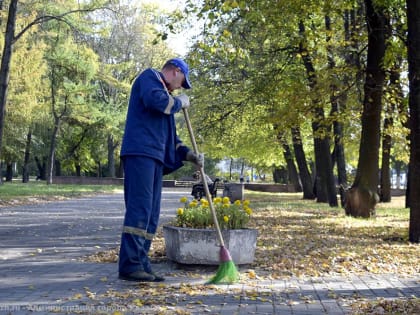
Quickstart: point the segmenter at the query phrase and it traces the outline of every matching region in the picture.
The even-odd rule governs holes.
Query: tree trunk
[[[51,137],[50,147],[49,152],[47,166],[47,185],[52,184],[53,173],[55,156],[56,145],[57,137],[59,129],[60,120],[57,116],[55,119],[53,131]]]
[[[334,142],[333,159],[336,162],[337,168],[338,185],[340,188],[340,195],[341,205],[344,206],[345,193],[344,193],[348,186],[347,181],[347,177],[346,168],[344,147],[343,140],[343,126],[341,122],[335,121],[333,123],[334,138]],[[338,114],[340,112],[338,108],[340,107],[339,102],[332,102],[332,109],[331,111],[333,115]],[[334,162],[333,164],[332,168],[334,168]]]
[[[332,164],[330,150],[330,142],[328,137],[325,137],[322,139],[315,136],[317,131],[319,130],[319,127],[314,127],[318,123],[313,122],[314,142],[315,151],[316,175],[315,183],[316,189],[317,202],[328,202],[331,207],[337,207],[338,205],[336,186],[332,168]],[[323,200],[321,199],[326,198]]]
[[[46,157],[43,157],[42,164],[41,162],[37,156],[36,155],[35,160],[37,165],[38,171],[39,175],[38,173],[37,180],[46,180],[46,168],[47,170],[46,163]]]
[[[244,177],[245,161],[243,157],[241,160],[240,180],[240,182],[243,183],[244,181]]]
[[[288,182],[288,176],[286,168],[282,167],[275,167],[273,171],[273,179],[275,183],[280,183],[287,184]]]
[[[364,8],[361,0],[357,0],[357,8],[345,11],[344,18],[344,32],[346,43],[344,50],[345,54],[344,58],[347,66],[356,70],[356,74],[355,78],[351,78],[346,72],[344,75],[344,82],[348,85],[355,81],[357,86],[356,90],[358,91],[358,97],[361,103],[363,102],[363,96],[361,92],[363,90],[358,83],[363,81],[363,58],[360,52],[365,44],[365,42],[360,40],[360,25],[364,24],[365,17]]]
[[[400,84],[400,72],[401,62],[400,60],[390,72],[389,84],[388,89],[390,90],[389,93],[392,97],[388,99],[386,114],[384,121],[382,144],[382,157],[380,191],[380,202],[391,202],[391,166],[390,166],[392,142],[392,138],[390,134],[390,130],[393,126],[394,122],[393,118],[394,112],[396,107],[400,108],[400,105],[396,106],[397,104],[402,102],[403,97],[402,88]],[[397,176],[397,180],[399,180],[399,173]]]
[[[303,192],[303,199],[307,199],[314,200],[315,196],[313,188],[313,183],[306,160],[306,158],[301,139],[300,128],[296,127],[291,129],[293,145],[295,156],[299,171],[299,174],[302,186]]]
[[[286,160],[288,173],[289,182],[294,186],[294,191],[296,192],[300,192],[302,191],[302,187],[299,181],[299,178],[297,170],[294,161],[292,153],[288,144],[287,143],[283,143],[283,152],[285,160]]]
[[[115,162],[115,149],[117,145],[116,144],[114,140],[114,138],[110,133],[108,136],[108,176],[111,177],[115,177],[116,173]]]
[[[346,214],[351,216],[368,218],[375,214],[375,207],[379,199],[377,191],[378,187],[379,160],[380,130],[383,88],[385,76],[382,63],[385,52],[385,35],[386,19],[383,13],[383,8],[377,5],[373,5],[372,0],[365,0],[366,8],[366,16],[368,28],[368,47],[366,73],[364,89],[364,96],[362,118],[362,126],[358,165],[355,180],[350,190],[346,193],[345,210]]]
[[[407,37],[408,49],[409,79],[409,99],[410,121],[410,145],[410,159],[409,182],[410,192],[409,197],[410,211],[409,234],[409,241],[415,243],[420,243],[420,148],[420,61],[420,2],[417,0],[407,0],[408,39]]]
[[[55,177],[56,176],[61,176],[62,174],[61,168],[61,164],[60,160],[56,159],[54,159]]]
[[[380,194],[379,198],[380,202],[391,202],[391,185],[390,162],[391,150],[392,142],[392,138],[390,134],[386,133],[386,130],[392,126],[392,117],[388,117],[390,118],[385,118],[384,123],[384,132],[382,142],[382,160],[380,182]]]
[[[2,57],[1,61],[0,72],[0,162],[2,159],[2,143],[4,127],[4,122],[8,88],[9,81],[10,67],[11,60],[12,56],[14,39],[15,27],[18,0],[11,0],[9,6],[8,18],[6,26],[6,31],[4,39],[4,44]],[[0,185],[2,181],[2,176],[0,176]]]
[[[400,81],[400,74],[402,61],[401,57],[397,57],[394,64],[391,66],[390,70],[389,83],[386,88],[388,93],[392,97],[386,97],[386,106],[382,137],[382,149],[380,185],[380,202],[391,202],[391,155],[392,141],[391,130],[394,124],[394,118],[393,118],[395,109],[400,107],[399,103],[401,103],[404,97]],[[391,25],[388,23],[388,27],[386,36],[391,38],[392,34]]]
[[[77,162],[75,166],[76,172],[76,176],[79,177],[81,176],[81,166],[79,162]]]
[[[64,97],[63,101],[64,105],[60,112],[59,112],[57,108],[57,104],[56,85],[55,74],[54,69],[51,73],[50,81],[51,87],[50,85],[51,93],[51,109],[54,119],[54,126],[53,131],[51,137],[50,147],[47,165],[47,185],[52,184],[53,173],[55,158],[56,144],[60,126],[63,118],[66,116],[68,108],[67,107],[67,97]]]
[[[315,98],[312,102],[313,109],[312,128],[314,140],[315,160],[316,175],[315,182],[315,187],[317,202],[328,202],[330,206],[337,206],[338,204],[332,166],[330,151],[330,141],[328,135],[328,128],[325,124],[325,116],[323,107]],[[317,81],[314,68],[311,57],[305,45],[305,28],[304,24],[301,20],[299,23],[299,33],[303,36],[299,46],[299,51],[301,54],[308,78],[309,86],[312,90],[316,87]]]
[[[347,187],[347,181],[344,151],[344,147],[342,139],[343,137],[343,125],[339,120],[341,107],[339,101],[346,101],[346,95],[340,95],[339,87],[333,83],[330,86],[330,96],[331,110],[330,115],[333,119],[334,147],[332,159],[332,170],[334,167],[334,160],[337,165],[338,182],[341,202],[343,206],[344,192]],[[328,62],[330,70],[334,70],[336,66],[333,53],[330,45],[327,46],[328,58]],[[328,34],[332,34],[331,23],[330,17],[327,15],[325,18],[325,26]],[[331,40],[331,36],[327,34],[327,43]]]
[[[7,162],[6,165],[6,182],[11,182],[13,178],[13,163],[11,162]]]
[[[102,177],[102,166],[100,161],[98,161],[96,162],[97,166],[97,172],[96,177]]]
[[[116,174],[118,178],[122,178],[124,177],[123,164],[122,160],[120,158],[119,161],[117,170],[117,174]]]
[[[22,170],[22,182],[24,183],[28,183],[29,181],[29,167],[30,153],[32,134],[30,130],[27,135],[27,138],[25,147],[24,160]]]

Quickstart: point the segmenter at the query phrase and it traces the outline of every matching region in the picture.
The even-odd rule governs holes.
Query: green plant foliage
[[[188,92],[192,104],[190,114],[200,149],[215,160],[229,158],[245,160],[252,167],[266,170],[285,165],[279,134],[290,143],[290,128],[299,127],[302,132],[302,141],[308,160],[313,160],[313,136],[333,135],[333,128],[325,128],[321,133],[313,134],[311,124],[314,120],[314,104],[323,108],[326,115],[322,122],[329,127],[335,122],[342,123],[346,160],[350,168],[356,168],[361,127],[360,118],[366,57],[367,30],[361,1],[275,0],[251,2],[243,0],[215,1],[186,1],[185,11],[169,12],[155,3],[142,4],[134,1],[61,1],[20,1],[16,32],[20,36],[15,43],[11,69],[2,158],[8,162],[21,160],[27,132],[33,130],[32,156],[41,158],[47,154],[54,126],[51,102],[55,97],[57,110],[68,106],[62,118],[57,138],[56,159],[61,161],[63,173],[74,174],[77,164],[84,172],[95,172],[99,165],[106,165],[110,156],[118,159],[131,83],[138,73],[148,67],[160,68],[167,58],[173,57],[174,53],[165,38],[177,32],[200,29],[200,33],[186,44],[191,48],[186,57],[191,69],[193,89]],[[399,66],[402,74],[407,71],[405,38],[406,32],[405,0],[374,0],[376,6],[384,7],[391,22],[391,34],[383,64],[387,70]],[[383,100],[389,104],[401,103],[392,114],[394,126],[382,132],[393,136],[392,156],[398,160],[408,162],[406,79],[403,75],[400,82],[403,93],[402,98],[395,89],[387,90]],[[314,66],[315,86],[310,86],[303,63],[305,56],[310,56]],[[340,111],[330,116],[331,97],[341,97]],[[298,25],[301,20],[305,26],[305,33],[300,35]],[[54,93],[50,93],[52,73],[55,77]],[[325,16],[331,19],[331,29],[325,27]],[[180,134],[184,133],[182,123],[178,122]],[[306,51],[298,52],[301,43]],[[331,59],[335,66],[330,68]]]
[[[306,154],[313,161],[313,137],[333,136],[332,123],[342,123],[346,162],[350,170],[357,166],[361,127],[360,116],[362,107],[364,78],[363,73],[366,60],[367,31],[361,1],[343,1],[265,1],[251,4],[245,1],[187,1],[187,13],[198,13],[204,25],[201,35],[189,54],[193,70],[194,86],[193,94],[195,101],[191,115],[194,125],[199,126],[198,135],[209,154],[220,157],[245,158],[250,165],[281,165],[285,163],[281,146],[277,139],[278,131],[290,140],[289,131],[291,127],[300,127],[303,132],[302,139]],[[376,1],[376,5],[385,5],[393,28],[384,67],[394,65],[397,58],[405,58],[404,29],[404,2],[399,0]],[[395,138],[395,154],[406,162],[408,153],[407,149],[406,130],[397,122],[392,131]],[[312,61],[315,72],[307,74],[303,65],[304,58],[309,55]],[[331,98],[340,98],[340,110],[330,116]],[[318,133],[312,134],[311,122],[323,123],[326,127]],[[315,105],[324,109],[325,117],[320,120],[313,115]],[[405,120],[406,108],[396,112],[394,118]],[[306,33],[299,35],[298,22],[303,21]],[[314,75],[317,79],[313,87],[307,79],[308,75]],[[331,26],[328,30],[325,25],[326,15],[331,19]],[[305,52],[299,53],[299,43],[304,44]],[[395,93],[388,99],[396,100]],[[404,62],[401,70],[407,69]]]
[[[221,229],[241,229],[245,228],[251,217],[252,211],[248,200],[242,201],[238,200],[231,204],[229,197],[220,198],[222,197],[216,197],[213,201],[214,206],[219,225]],[[201,199],[200,201],[194,200],[190,202],[185,196],[179,201],[184,204],[184,208],[178,208],[175,225],[179,227],[200,228],[214,228],[213,219],[209,203],[206,199]]]

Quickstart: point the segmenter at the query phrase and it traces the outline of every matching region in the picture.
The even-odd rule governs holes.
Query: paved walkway
[[[84,256],[118,246],[124,210],[122,193],[40,204],[0,208],[0,314],[213,314],[331,314],[351,314],[348,299],[387,299],[420,297],[420,277],[402,278],[397,275],[367,275],[361,276],[279,280],[249,279],[234,285],[204,286],[204,282],[215,272],[214,268],[180,266],[167,261],[155,263],[155,270],[163,274],[168,281],[158,284],[136,284],[117,279],[117,267],[115,263],[92,263],[81,260]],[[188,195],[190,191],[179,189],[174,190],[164,189],[161,223],[171,218],[179,204],[179,197]]]

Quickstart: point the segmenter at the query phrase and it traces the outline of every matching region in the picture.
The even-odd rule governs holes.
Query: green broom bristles
[[[223,283],[230,284],[235,282],[239,280],[239,274],[233,261],[229,261],[221,264],[220,264],[218,269],[216,275],[211,278],[206,284],[218,284]]]
[[[205,284],[218,284],[220,283],[231,284],[239,280],[239,273],[228,251],[225,247],[221,247],[220,257],[222,262],[219,266],[215,276],[214,276]]]

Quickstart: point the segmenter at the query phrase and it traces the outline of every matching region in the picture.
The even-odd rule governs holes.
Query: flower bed
[[[213,201],[214,206],[219,225],[221,229],[241,229],[245,228],[250,219],[252,212],[249,201],[247,200],[242,201],[236,200],[233,204],[228,197],[221,198],[216,196]],[[184,205],[184,207],[178,208],[176,220],[172,225],[179,227],[198,228],[214,228],[214,224],[213,219],[209,205],[209,202],[205,199],[189,201],[185,196],[180,200]]]

